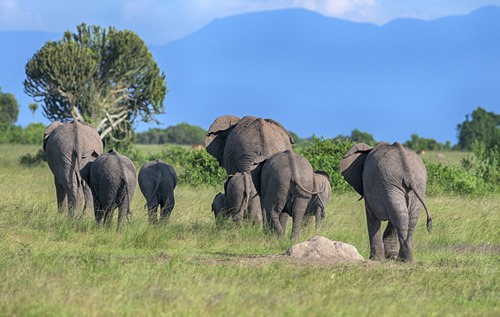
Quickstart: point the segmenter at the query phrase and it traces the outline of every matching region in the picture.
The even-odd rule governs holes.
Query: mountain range
[[[414,134],[442,142],[449,141],[453,144],[457,142],[456,126],[479,106],[489,111],[500,112],[500,7],[488,6],[462,16],[452,16],[429,21],[410,19],[398,19],[381,26],[335,19],[302,9],[292,9],[251,13],[215,20],[189,36],[162,46],[149,46],[154,58],[165,73],[169,91],[165,100],[166,113],[158,117],[165,127],[184,122],[208,128],[215,118],[223,114],[250,115],[275,119],[302,137],[315,136],[333,137],[340,134],[349,135],[354,128],[373,134],[376,140],[405,142]],[[0,42],[3,48],[0,52],[0,86],[4,92],[12,92],[21,104],[19,123],[23,126],[34,120],[44,120],[39,112],[34,119],[27,106],[33,101],[23,93],[24,67],[28,59],[48,40],[59,40],[63,34],[34,32],[0,32]],[[136,129],[143,131],[156,126],[140,123]]]

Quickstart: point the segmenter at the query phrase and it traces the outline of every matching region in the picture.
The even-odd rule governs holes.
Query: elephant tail
[[[154,190],[153,190],[148,198],[147,197],[146,203],[149,204],[150,200],[155,196],[153,195],[157,195],[158,190],[161,180],[161,170],[158,165],[156,166],[157,172],[155,182],[155,186]]]
[[[432,227],[432,219],[429,212],[427,207],[422,197],[417,190],[414,189],[411,185],[412,184],[408,184],[408,187],[414,192],[416,196],[423,206],[426,212],[427,216],[426,228],[429,233],[431,233]]]
[[[295,157],[296,154],[291,151],[286,151],[290,153],[289,158],[290,156],[290,163],[292,174],[292,178],[293,182],[297,185],[300,190],[310,195],[317,195],[321,193],[325,190],[325,188],[324,183],[322,187],[319,191],[313,191],[309,190],[306,188],[301,184],[299,174],[297,170],[298,169]]]

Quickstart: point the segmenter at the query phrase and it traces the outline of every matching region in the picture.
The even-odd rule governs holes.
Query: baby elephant
[[[227,218],[231,217],[235,222],[240,222],[244,219],[248,219],[256,224],[262,224],[262,215],[260,203],[260,198],[254,185],[251,174],[247,172],[243,173],[239,172],[232,175],[230,175],[224,185],[225,190],[225,194],[220,193],[215,196],[212,205],[212,210],[216,218]]]
[[[141,168],[138,175],[138,180],[140,189],[146,200],[148,211],[149,222],[153,224],[158,223],[157,210],[160,205],[160,220],[163,222],[167,222],[175,205],[174,192],[177,182],[177,175],[173,167],[165,163],[158,159],[158,160],[144,164]]]
[[[103,223],[109,226],[112,220],[114,211],[117,207],[119,209],[118,216],[118,231],[123,230],[127,216],[130,212],[130,205],[135,191],[136,183],[136,170],[132,161],[127,157],[111,149],[108,153],[100,156],[94,161],[89,163],[82,169],[81,174],[83,178],[90,186],[93,196],[95,217],[98,225]]]

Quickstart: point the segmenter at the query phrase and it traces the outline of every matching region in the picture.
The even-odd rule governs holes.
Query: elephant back
[[[250,172],[259,162],[263,161],[276,153],[292,149],[293,138],[283,126],[274,120],[258,118],[250,116],[246,116],[236,125],[227,137],[223,160],[223,166],[229,174],[233,174],[237,172]]]

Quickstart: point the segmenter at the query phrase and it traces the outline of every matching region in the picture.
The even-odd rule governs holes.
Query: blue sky
[[[61,33],[67,30],[74,30],[76,26],[83,22],[98,25],[102,27],[113,26],[119,29],[128,29],[134,31],[148,44],[164,44],[190,34],[215,19],[248,12],[300,7],[315,11],[327,16],[350,20],[382,24],[398,18],[409,17],[427,20],[444,16],[465,14],[485,5],[500,5],[500,0],[124,0],[0,0],[0,31],[27,30],[48,31]]]

